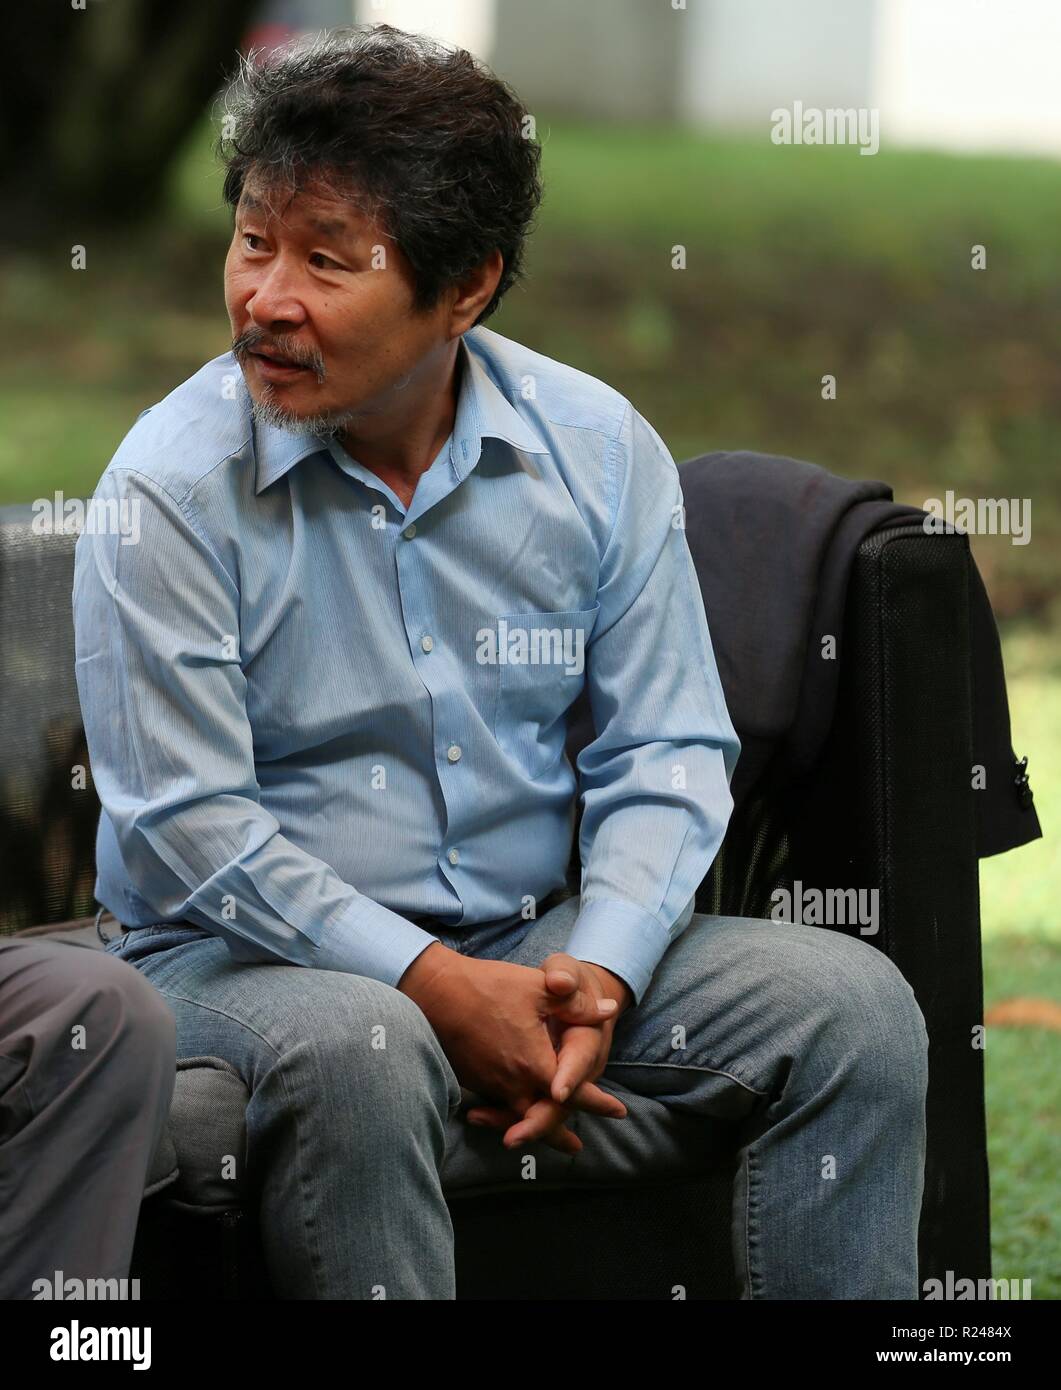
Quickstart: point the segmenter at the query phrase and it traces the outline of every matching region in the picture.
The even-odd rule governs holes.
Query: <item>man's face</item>
[[[400,412],[402,392],[426,358],[449,342],[447,296],[429,314],[413,313],[413,275],[398,245],[358,207],[315,184],[305,191],[271,196],[249,180],[235,214],[234,231],[225,266],[225,298],[233,334],[233,348],[259,415],[290,430],[357,428],[357,420]]]

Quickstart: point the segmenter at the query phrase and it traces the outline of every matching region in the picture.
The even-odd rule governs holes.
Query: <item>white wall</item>
[[[684,18],[689,30],[682,51],[680,113],[693,124],[763,130],[768,136],[771,110],[801,100],[805,107],[857,107],[867,105],[872,82],[875,0],[689,0]]]
[[[356,23],[386,23],[409,32],[421,33],[446,43],[463,47],[488,62],[494,39],[495,0],[353,0],[354,18]]]
[[[689,15],[673,11],[667,0],[499,0],[492,64],[536,114],[547,107],[552,114],[621,121],[673,120],[678,110],[678,54]]]
[[[594,118],[673,119],[700,126],[770,132],[770,112],[799,100],[807,107],[879,107],[881,143],[1061,153],[1061,0],[687,0],[684,12],[664,0],[347,0],[358,22],[387,22],[467,47],[499,70],[531,107]]]
[[[962,148],[991,148],[1061,153],[1061,0],[885,0],[880,12],[874,103],[881,108],[881,144],[892,141]]]

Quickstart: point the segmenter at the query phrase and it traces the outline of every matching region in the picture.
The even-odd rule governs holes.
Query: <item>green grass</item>
[[[981,861],[981,911],[984,936],[992,941],[1026,937],[1046,938],[1061,950],[1061,922],[1056,908],[1061,886],[1061,851],[1056,831],[1061,819],[1061,655],[1055,634],[1015,625],[1004,633],[1003,647],[1014,747],[1018,757],[1028,754],[1028,773],[1044,838],[1004,854]],[[1054,996],[1061,1002],[1061,989]]]
[[[1061,1034],[1043,1029],[989,1027],[985,1054],[988,1145],[991,1185],[993,1274],[997,1278],[1030,1279],[1034,1299],[1058,1299],[1061,1293],[1057,1254],[1061,1240],[1057,1196],[1060,1125],[1057,1104],[1058,1076],[1061,1071]],[[1015,934],[985,939],[984,948],[986,1005],[1014,996],[1061,997],[1061,953],[1056,938]]]
[[[1061,215],[1061,170],[1054,161],[896,151],[865,158],[849,147],[775,147],[767,140],[720,140],[662,130],[553,126],[541,122],[546,198],[527,260],[527,276],[489,326],[614,384],[653,422],[678,460],[715,448],[747,447],[812,459],[845,476],[885,479],[899,499],[920,505],[952,488],[961,495],[1031,498],[1032,544],[1014,547],[1006,537],[975,537],[972,546],[1002,624],[1016,751],[1029,754],[1029,771],[1046,839],[981,864],[986,1004],[1021,995],[1061,999],[1061,869],[1053,830],[1061,821],[1061,483],[1061,268],[1056,248]],[[0,308],[6,324],[0,380],[0,504],[63,491],[87,496],[136,414],[229,345],[220,285],[228,222],[204,124],[174,175],[170,214],[155,231],[89,245],[85,272],[27,255],[0,265]],[[1032,1279],[1035,1297],[1061,1297],[1057,1192],[1061,1035],[1045,1029],[990,1029],[986,1054],[996,1276]],[[987,270],[969,268],[974,244],[987,246]],[[837,377],[837,400],[821,400],[820,378]],[[686,269],[670,267],[675,244],[686,248]]]
[[[1028,771],[1044,836],[1035,842],[981,862],[981,908],[984,940],[985,1010],[1004,1000],[1028,997],[1061,1001],[1061,923],[1055,908],[1061,883],[1061,863],[1056,832],[1061,814],[1061,664],[1056,640],[1018,626],[1003,641],[1016,753],[1029,755]],[[1061,1298],[1061,1229],[1056,1178],[1061,1168],[1061,1111],[1058,1106],[1061,1071],[1061,1033],[1045,1029],[990,1026],[985,1053],[989,1159],[991,1176],[994,1276],[1001,1278],[1029,1278],[1034,1299]]]

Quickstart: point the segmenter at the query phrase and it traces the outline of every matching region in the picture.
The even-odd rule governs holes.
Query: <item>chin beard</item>
[[[311,415],[300,415],[272,400],[257,400],[252,397],[251,402],[252,416],[255,421],[294,434],[308,433],[325,437],[339,434],[354,418],[355,411],[350,410],[326,411]]]

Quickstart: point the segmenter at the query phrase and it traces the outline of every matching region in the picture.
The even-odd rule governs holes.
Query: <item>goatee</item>
[[[251,396],[252,416],[255,422],[265,424],[291,434],[310,434],[326,437],[338,435],[354,419],[354,412],[350,410],[325,411],[310,415],[300,415],[274,400],[258,400]]]

